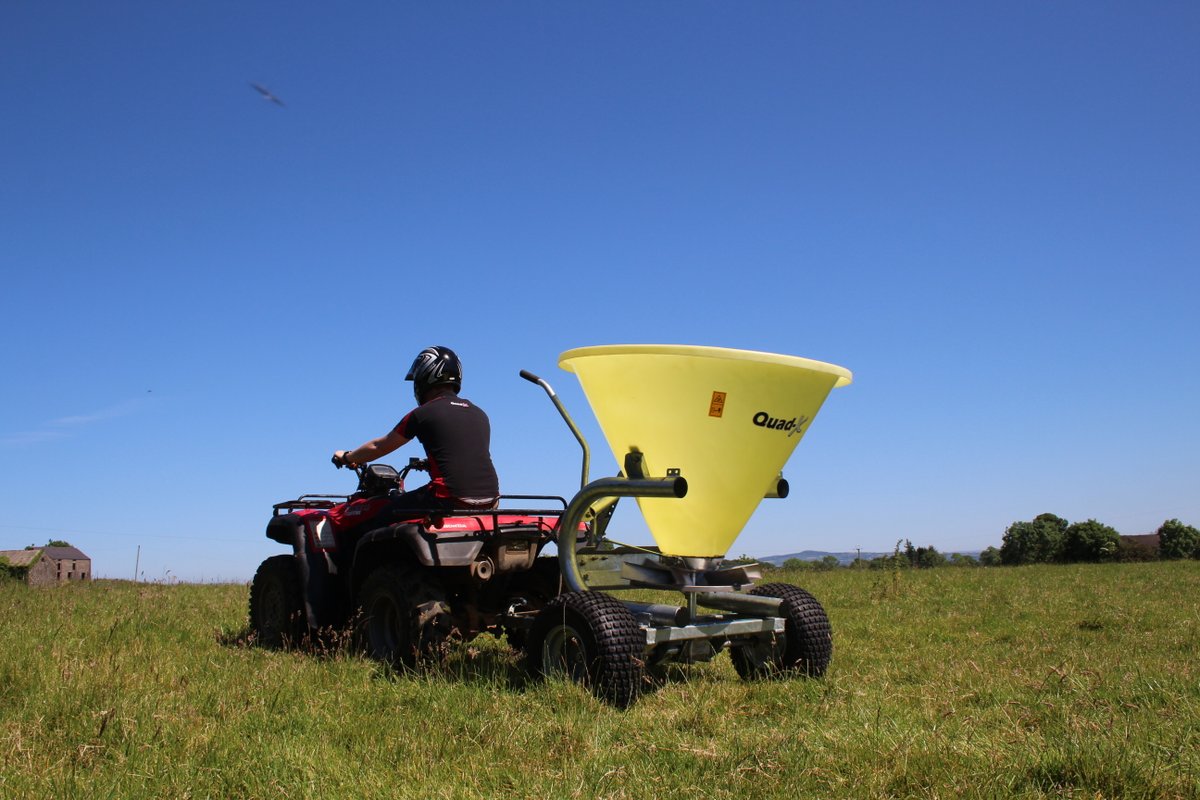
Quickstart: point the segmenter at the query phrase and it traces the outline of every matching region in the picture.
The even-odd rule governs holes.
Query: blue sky
[[[411,405],[403,373],[417,350],[435,342],[455,347],[467,365],[465,392],[493,417],[493,453],[506,492],[570,494],[578,485],[577,446],[542,393],[516,376],[524,368],[550,379],[593,443],[595,477],[617,470],[573,376],[556,368],[558,353],[582,345],[635,342],[717,345],[799,355],[847,366],[856,382],[833,393],[785,471],[793,496],[761,505],[732,550],[760,556],[804,550],[889,550],[902,537],[946,551],[998,546],[1006,525],[1046,511],[1144,534],[1171,517],[1200,526],[1198,298],[1200,294],[1200,7],[1193,3],[515,3],[205,4],[8,2],[0,10],[0,299],[4,385],[0,398],[0,550],[62,537],[88,551],[102,577],[142,576],[149,580],[244,580],[278,547],[261,533],[273,503],[305,492],[349,492],[352,480],[329,465],[329,454],[385,432]],[[639,515],[628,508],[618,516],[630,539],[646,541]],[[265,102],[249,84],[267,85],[286,105]]]

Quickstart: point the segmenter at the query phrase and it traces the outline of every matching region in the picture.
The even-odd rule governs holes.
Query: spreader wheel
[[[303,594],[300,577],[294,555],[277,555],[266,559],[257,570],[250,588],[249,613],[251,629],[257,634],[257,639],[263,646],[274,648],[286,647],[298,642],[303,637],[307,627],[303,603]]]
[[[768,678],[796,673],[810,677],[821,677],[825,672],[832,657],[832,631],[826,612],[818,601],[805,590],[789,584],[773,583],[755,587],[749,594],[782,598],[780,613],[785,619],[785,632],[770,639],[759,639],[750,643],[733,645],[730,652],[734,666],[741,677],[747,680]]]
[[[627,607],[610,595],[589,591],[565,593],[551,600],[536,618],[529,634],[528,649],[529,669],[536,678],[563,675],[588,687],[599,698],[619,708],[631,705],[639,694],[644,678],[642,659],[645,646],[645,636]]]
[[[358,625],[358,638],[370,657],[397,667],[414,667],[420,661],[439,657],[452,630],[450,611],[442,591],[434,580],[408,564],[396,563],[379,567],[367,577],[359,593],[360,621]]]

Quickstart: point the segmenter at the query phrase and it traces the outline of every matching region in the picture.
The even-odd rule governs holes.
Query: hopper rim
[[[750,350],[699,345],[643,344],[617,344],[588,346],[570,349],[560,354],[557,365],[566,371],[575,373],[572,362],[588,357],[618,355],[670,355],[739,360],[801,368],[834,375],[836,379],[833,389],[852,384],[853,376],[850,370],[830,363],[802,357]]]

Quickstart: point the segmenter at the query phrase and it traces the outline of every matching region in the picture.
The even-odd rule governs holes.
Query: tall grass
[[[881,572],[842,570],[781,577],[804,585],[826,605],[835,630],[835,657],[826,679],[743,683],[726,659],[672,671],[665,684],[622,713],[567,683],[531,684],[504,643],[486,637],[454,649],[445,668],[421,675],[399,675],[337,648],[323,654],[266,651],[243,642],[247,588],[240,585],[153,585],[106,581],[47,590],[0,584],[0,797],[532,797],[997,797],[1200,797],[1200,563],[1166,563]]]

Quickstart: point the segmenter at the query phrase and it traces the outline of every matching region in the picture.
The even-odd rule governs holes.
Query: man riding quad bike
[[[278,504],[267,528],[267,537],[293,548],[293,554],[270,557],[260,565],[251,586],[250,623],[263,645],[283,646],[320,631],[341,629],[353,621],[360,642],[372,657],[398,665],[413,665],[423,655],[433,655],[453,632],[467,639],[481,632],[508,633],[511,644],[520,644],[526,624],[520,623],[558,593],[558,558],[537,556],[550,539],[560,511],[448,511],[433,509],[396,512],[390,507],[408,472],[427,466],[416,458],[398,474],[391,466],[377,464],[358,466],[359,489],[350,496],[308,495]]]
[[[417,405],[390,432],[355,448],[334,452],[333,464],[356,469],[359,486],[351,496],[308,496],[276,505],[266,535],[293,548],[293,555],[271,557],[260,566],[251,588],[251,623],[263,642],[272,645],[298,640],[310,632],[344,626],[355,608],[362,608],[365,644],[374,656],[412,664],[419,653],[433,648],[453,631],[502,630],[505,615],[531,609],[558,592],[556,559],[534,560],[549,539],[559,512],[496,512],[500,489],[489,451],[491,425],[485,412],[461,396],[462,363],[451,349],[436,345],[422,350],[404,378],[413,382]],[[426,459],[412,459],[399,475],[391,466],[368,463],[389,454],[415,438],[424,446]],[[428,470],[432,480],[414,491],[404,491],[404,478],[412,470]],[[464,610],[455,620],[454,608]]]

